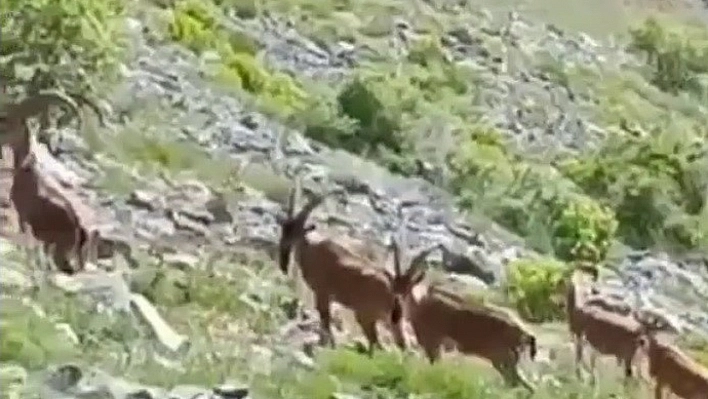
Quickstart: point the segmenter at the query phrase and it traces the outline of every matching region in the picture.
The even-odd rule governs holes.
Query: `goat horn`
[[[391,237],[391,242],[390,246],[393,253],[394,269],[395,276],[397,277],[401,275],[401,266],[400,251],[400,247],[398,241],[395,237]]]
[[[98,121],[101,127],[106,127],[105,116],[103,111],[94,101],[90,100],[82,94],[72,93],[70,97],[77,100],[82,106],[85,105],[89,107],[96,115],[98,117]]]
[[[81,119],[79,115],[79,108],[77,104],[71,97],[66,94],[56,90],[46,90],[27,98],[16,104],[11,105],[7,114],[8,118],[23,120],[41,113],[45,111],[51,104],[62,105],[67,107]]]
[[[299,187],[299,178],[297,175],[293,185],[290,189],[286,207],[287,218],[292,218],[295,212],[295,210],[297,199]]]
[[[422,250],[416,255],[412,259],[410,263],[410,268],[422,267],[424,261],[430,253],[440,248],[440,244],[435,244],[437,245],[432,245]]]
[[[315,197],[308,201],[305,205],[299,212],[295,218],[302,221],[303,224],[310,215],[313,210],[318,206],[324,202],[326,195],[316,195]]]

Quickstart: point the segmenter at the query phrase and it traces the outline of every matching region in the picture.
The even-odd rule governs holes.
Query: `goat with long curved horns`
[[[443,343],[452,341],[460,352],[485,358],[490,361],[495,368],[509,385],[514,386],[521,385],[532,393],[534,389],[521,373],[518,367],[522,351],[528,348],[531,359],[535,358],[537,349],[535,336],[523,322],[510,311],[490,306],[469,304],[465,299],[454,293],[443,290],[439,287],[422,284],[425,276],[422,262],[428,251],[424,251],[414,257],[405,273],[401,273],[401,259],[399,244],[394,240],[392,244],[396,277],[395,292],[400,296],[404,315],[411,323],[416,338],[431,363],[436,362],[440,357]]]
[[[286,207],[286,216],[279,221],[281,232],[279,247],[279,265],[282,272],[287,275],[293,252],[306,285],[312,290],[321,325],[321,342],[334,346],[334,339],[331,327],[331,303],[336,302],[353,311],[356,320],[362,329],[369,344],[369,354],[381,347],[377,330],[377,322],[383,322],[390,327],[397,345],[402,349],[407,348],[402,329],[400,304],[393,292],[394,275],[365,256],[344,245],[341,241],[316,230],[314,225],[307,225],[308,219],[315,208],[323,203],[326,195],[316,195],[304,204],[302,208],[296,212],[296,204],[300,189],[300,179],[296,178],[295,187],[291,190]]]
[[[10,147],[14,160],[12,185],[10,191],[10,197],[19,217],[19,226],[22,233],[29,232],[53,254],[54,261],[61,270],[71,273],[77,271],[69,264],[69,257],[76,255],[79,270],[84,269],[87,253],[95,243],[97,233],[85,229],[79,214],[61,186],[38,168],[33,148],[37,144],[26,123],[28,118],[46,113],[49,106],[56,105],[66,108],[79,119],[80,127],[82,122],[77,104],[71,97],[61,92],[52,90],[33,95],[17,103],[7,104],[0,119],[0,143]]]

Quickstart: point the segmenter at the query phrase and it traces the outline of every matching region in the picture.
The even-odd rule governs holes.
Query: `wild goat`
[[[647,334],[641,338],[641,344],[647,351],[649,367],[649,374],[655,381],[655,390],[654,395],[655,399],[663,399],[667,388],[674,394],[683,399],[708,399],[708,369],[691,358],[673,343],[665,333],[667,326],[661,325],[655,320],[640,317],[639,319]]]
[[[46,250],[52,253],[53,259],[59,269],[70,274],[84,268],[87,253],[94,245],[96,234],[88,231],[84,228],[79,214],[61,186],[38,167],[36,157],[33,152],[34,138],[26,124],[26,119],[44,113],[50,105],[62,105],[80,118],[77,104],[68,96],[58,91],[48,91],[30,97],[18,103],[10,105],[0,121],[3,132],[2,143],[10,147],[13,159],[13,175],[9,198],[17,211],[21,233],[29,232],[39,241],[43,243]],[[78,264],[76,269],[72,268],[69,259],[72,255],[76,256]]]
[[[335,344],[331,326],[331,303],[335,301],[353,311],[356,320],[361,327],[369,344],[369,354],[373,354],[374,348],[381,348],[377,330],[377,322],[382,321],[390,326],[397,345],[402,349],[406,348],[401,321],[402,317],[400,304],[393,292],[394,277],[390,272],[375,264],[363,254],[357,254],[337,240],[315,230],[315,226],[307,224],[308,218],[314,209],[322,203],[326,196],[322,195],[313,196],[296,214],[295,208],[300,189],[299,177],[290,193],[286,209],[286,217],[279,221],[281,232],[279,247],[279,265],[282,272],[287,275],[293,251],[304,281],[313,292],[321,325],[322,343]]]
[[[593,302],[588,302],[588,296],[592,291],[592,287],[588,286],[587,276],[590,278],[590,284],[594,284],[598,278],[597,269],[585,266],[581,266],[574,271],[568,285],[566,300],[568,322],[575,348],[575,364],[576,374],[580,377],[580,366],[583,362],[583,343],[588,342],[595,351],[591,354],[590,367],[595,381],[596,351],[604,355],[612,355],[623,365],[625,378],[632,378],[632,365],[636,355],[643,329],[635,318],[606,310],[604,306],[611,307],[610,302],[601,300],[597,295]]]
[[[507,383],[513,386],[521,385],[533,393],[534,389],[518,369],[521,353],[528,348],[531,359],[535,359],[537,350],[535,335],[516,317],[512,313],[480,305],[471,305],[457,295],[429,285],[422,284],[425,274],[423,267],[423,257],[419,255],[411,261],[406,273],[401,273],[401,258],[399,245],[394,238],[392,245],[396,279],[394,288],[401,301],[405,317],[410,320],[417,340],[432,364],[441,357],[441,346],[446,341],[454,341],[456,347],[460,352],[481,357],[490,361],[495,369],[500,373]]]

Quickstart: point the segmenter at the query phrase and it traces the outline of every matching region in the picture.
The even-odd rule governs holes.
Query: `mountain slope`
[[[550,280],[515,278],[517,270],[557,273],[550,258],[607,260],[603,290],[659,307],[676,316],[695,335],[688,344],[699,350],[708,329],[705,253],[708,228],[706,157],[706,87],[700,58],[708,37],[704,28],[661,22],[694,41],[693,47],[678,47],[672,36],[645,24],[644,36],[635,33],[635,46],[658,57],[674,56],[680,69],[662,69],[641,53],[601,41],[603,33],[625,32],[637,5],[606,2],[591,11],[575,3],[518,5],[516,20],[507,18],[508,3],[486,9],[460,2],[281,2],[234,2],[84,2],[97,22],[76,15],[73,1],[62,3],[65,43],[39,35],[22,38],[21,23],[50,28],[51,16],[12,2],[16,18],[3,25],[3,55],[24,48],[40,55],[67,52],[90,78],[82,80],[79,68],[50,65],[60,85],[74,90],[91,81],[89,92],[110,107],[108,127],[67,128],[50,133],[60,173],[82,181],[78,189],[105,222],[101,233],[117,247],[130,248],[129,286],[155,303],[171,325],[191,342],[184,352],[168,354],[134,318],[95,311],[96,300],[105,308],[121,308],[122,277],[100,276],[86,284],[100,295],[87,303],[48,286],[33,294],[28,262],[16,248],[3,248],[16,273],[3,274],[3,289],[2,376],[30,395],[49,387],[79,397],[74,386],[55,387],[57,376],[44,380],[45,366],[73,360],[84,375],[83,389],[105,391],[102,395],[122,399],[150,385],[150,397],[165,397],[164,389],[184,399],[215,385],[219,396],[239,396],[236,387],[248,387],[253,397],[395,397],[432,395],[452,398],[515,396],[480,362],[456,359],[431,367],[418,358],[386,352],[370,360],[347,349],[321,351],[313,360],[304,355],[311,349],[316,322],[294,320],[293,307],[308,297],[279,273],[269,257],[277,244],[276,216],[295,172],[305,171],[309,189],[342,187],[348,194],[346,203],[328,202],[314,217],[319,224],[382,244],[400,225],[396,207],[404,207],[408,244],[415,249],[440,241],[465,260],[440,266],[439,276],[476,295],[517,307],[529,318],[541,320],[542,361],[524,366],[541,387],[537,397],[596,398],[623,393],[612,361],[603,370],[597,393],[572,379],[566,330],[558,325],[559,309],[551,300],[523,299],[500,290],[514,281],[523,292],[549,289]],[[343,345],[359,337],[344,317]],[[267,161],[282,139],[284,156],[276,160],[276,172]],[[490,288],[474,277],[479,269],[496,277]],[[97,54],[70,53],[67,44],[75,42]],[[103,261],[103,268],[121,267],[122,257]],[[75,27],[103,34],[71,36]],[[26,70],[11,70],[18,80],[27,79]],[[652,248],[652,254],[630,250],[630,246]],[[692,9],[676,3],[676,15]],[[9,73],[9,63],[3,58],[3,74]],[[673,259],[656,252],[670,249]],[[40,8],[54,5],[34,0]],[[251,160],[239,173],[242,159]]]

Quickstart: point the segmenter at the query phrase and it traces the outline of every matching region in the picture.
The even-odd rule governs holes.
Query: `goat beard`
[[[290,246],[281,244],[279,251],[279,265],[282,273],[287,275],[292,251]]]

